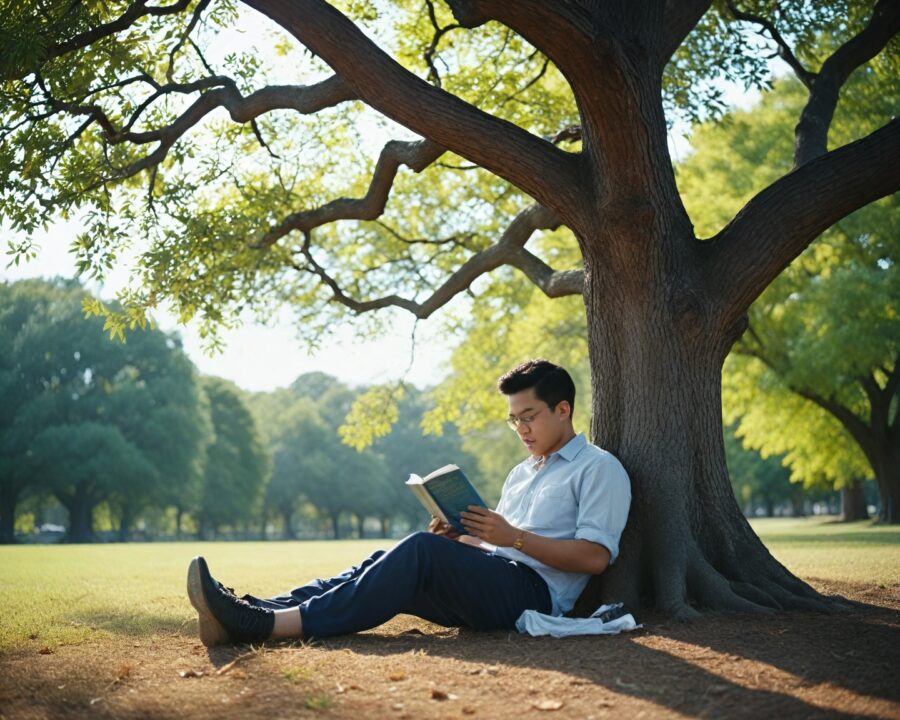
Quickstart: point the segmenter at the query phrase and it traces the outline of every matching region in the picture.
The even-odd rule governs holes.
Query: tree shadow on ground
[[[415,651],[458,660],[555,672],[690,716],[767,717],[870,717],[874,714],[860,710],[858,704],[900,702],[896,671],[900,664],[900,612],[883,608],[871,608],[849,616],[827,616],[788,612],[772,617],[709,615],[696,624],[677,624],[648,616],[646,630],[616,637],[530,638],[507,633],[480,633],[466,630],[425,633],[407,632],[393,637],[374,633],[320,641],[320,647],[349,650],[364,655],[389,656]],[[832,699],[840,697],[844,712],[817,696],[824,687]]]

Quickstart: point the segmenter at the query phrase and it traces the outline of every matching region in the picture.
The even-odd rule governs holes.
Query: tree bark
[[[383,538],[389,538],[391,534],[391,527],[392,525],[390,517],[386,516],[381,518],[381,534]]]
[[[861,480],[857,479],[841,488],[841,520],[845,522],[864,520],[869,518],[865,497],[863,490],[863,484]]]
[[[333,535],[333,539],[337,540],[340,539],[340,527],[339,523],[340,511],[331,511],[329,514],[331,522]]]

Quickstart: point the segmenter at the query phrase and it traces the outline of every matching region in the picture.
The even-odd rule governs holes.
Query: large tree
[[[587,312],[593,440],[619,456],[631,475],[635,500],[619,558],[587,594],[637,604],[643,594],[674,618],[696,617],[698,607],[762,611],[785,607],[822,607],[822,599],[772,558],[741,515],[730,487],[723,452],[720,375],[725,355],[744,330],[749,305],[821,232],[858,208],[900,187],[900,119],[839,147],[829,148],[829,126],[842,87],[852,72],[868,63],[896,79],[898,1],[779,4],[766,0],[612,0],[608,2],[472,0],[333,3],[316,0],[243,0],[287,33],[272,45],[289,57],[268,73],[257,55],[213,51],[215,29],[254,17],[234,14],[230,0],[176,0],[164,5],[36,0],[18,5],[4,17],[2,213],[18,230],[31,230],[53,211],[86,211],[87,230],[74,249],[83,267],[102,272],[137,228],[149,243],[137,267],[143,280],[125,297],[137,313],[169,296],[185,316],[226,323],[246,306],[290,300],[309,336],[345,315],[396,307],[426,318],[501,265],[520,270],[550,296],[581,295]],[[796,127],[794,167],[758,193],[712,238],[698,239],[677,190],[667,142],[666,106],[698,118],[720,103],[714,80],[722,76],[758,84],[766,80],[766,56],[776,50],[809,90]],[[414,134],[385,144],[374,167],[360,159],[352,117],[366,106]],[[525,246],[538,230],[565,226],[581,254],[580,267],[557,269]],[[305,66],[320,78],[302,87],[283,84]],[[421,174],[414,180],[398,170],[402,164]],[[299,42],[314,58],[291,51]]]

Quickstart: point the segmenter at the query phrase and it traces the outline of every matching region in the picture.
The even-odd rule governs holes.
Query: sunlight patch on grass
[[[801,577],[887,586],[900,584],[900,526],[879,525],[870,521],[840,523],[829,517],[811,517],[807,518],[764,518],[751,520],[751,525],[775,557],[791,571]]]

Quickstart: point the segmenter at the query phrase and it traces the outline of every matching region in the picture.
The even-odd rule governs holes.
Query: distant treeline
[[[505,469],[522,458],[516,437],[498,423],[496,429],[463,437],[449,424],[441,436],[422,434],[419,421],[429,405],[428,394],[407,387],[391,432],[360,453],[343,442],[337,432],[363,388],[352,389],[324,373],[302,374],[290,387],[269,393],[248,393],[219,378],[201,376],[184,353],[177,336],[149,328],[132,328],[124,342],[106,337],[102,319],[86,316],[81,307],[94,300],[74,281],[29,280],[0,285],[0,532],[3,543],[40,535],[41,527],[65,528],[54,534],[72,542],[112,539],[313,537],[373,534],[390,535],[423,525],[428,517],[402,483],[410,472],[426,472],[452,461],[463,466],[489,500],[497,500]],[[728,431],[726,443],[735,491],[747,514],[806,513],[814,506],[836,508],[835,492],[811,492],[789,482],[789,474],[776,457],[766,460],[744,450]]]

